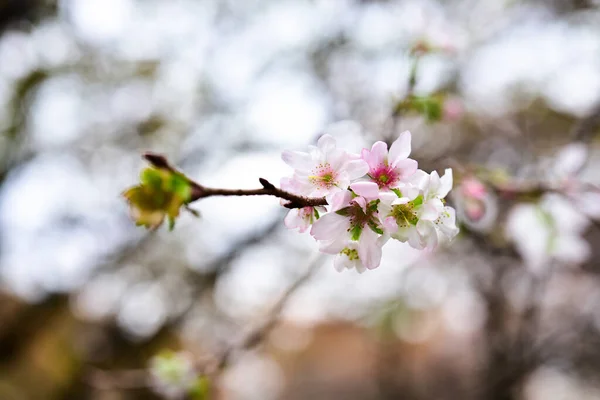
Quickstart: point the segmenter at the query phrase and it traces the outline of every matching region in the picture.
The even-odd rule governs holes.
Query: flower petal
[[[302,219],[299,215],[299,210],[297,209],[291,209],[287,214],[284,219],[284,225],[289,229],[299,228]]]
[[[426,191],[427,189],[428,196],[437,196],[439,188],[440,188],[441,184],[439,174],[434,170],[429,174],[429,178],[426,184],[427,186]]]
[[[404,198],[406,198],[409,200],[413,200],[418,197],[421,192],[420,188],[417,186],[410,184],[400,184],[398,188],[401,192]]]
[[[425,245],[428,250],[432,250],[436,248],[438,243],[438,239],[437,232],[433,223],[429,221],[421,220],[417,224],[417,230],[421,238],[421,243]]]
[[[438,194],[439,198],[444,198],[449,192],[452,188],[453,184],[453,173],[451,168],[447,168],[445,171],[444,175],[440,178],[440,185],[438,190]]]
[[[360,196],[355,198],[354,197],[353,201],[360,206],[365,213],[367,212],[367,204],[365,198]]]
[[[402,236],[406,237],[408,242],[410,246],[416,249],[421,250],[425,247],[425,243],[421,236],[417,230],[415,226],[411,226],[406,229]],[[401,241],[407,241],[402,239],[398,232],[396,235]]]
[[[348,159],[348,155],[344,150],[335,148],[324,155],[323,162],[328,163],[333,171],[338,171],[344,167]]]
[[[552,252],[557,259],[568,264],[580,264],[587,260],[591,254],[590,244],[584,239],[577,235],[558,235],[554,248]]]
[[[342,253],[339,253],[335,256],[334,261],[334,265],[335,269],[339,272],[341,272],[346,269],[349,268],[349,259],[346,255]]]
[[[600,192],[592,191],[588,191],[576,195],[575,202],[580,210],[589,217],[593,219],[600,219]]]
[[[328,134],[324,134],[324,135],[320,137],[317,143],[318,148],[324,153],[326,154],[332,151],[336,148],[336,141],[334,137]]]
[[[346,237],[350,223],[349,219],[333,212],[323,216],[313,224],[310,233],[316,240],[324,240],[328,241],[333,240],[338,237]]]
[[[378,194],[378,198],[381,200],[382,204],[391,205],[392,205],[395,200],[398,199],[396,193],[389,191],[382,191]]]
[[[411,133],[408,131],[403,131],[399,136],[392,144],[389,151],[389,158],[392,165],[401,160],[406,159],[410,155],[411,151]]]
[[[369,171],[369,165],[362,159],[353,160],[347,161],[345,165],[345,169],[350,179],[353,180],[360,178],[367,174]]]
[[[345,237],[340,237],[338,236],[332,240],[320,241],[319,250],[324,253],[335,255],[339,253],[346,247],[348,243],[348,239]]]
[[[334,212],[349,206],[352,198],[351,192],[344,190],[345,191],[340,191],[336,193],[328,199],[328,203],[331,204],[331,212]]]
[[[455,210],[451,207],[445,207],[440,217],[440,222],[442,222],[438,225],[439,231],[449,239],[451,239],[457,235],[459,231],[458,227],[456,225],[456,215]]]
[[[310,171],[313,166],[312,157],[307,153],[295,151],[287,151],[283,151],[282,156],[283,161],[291,167],[303,171]]]
[[[388,151],[386,143],[380,141],[376,141],[373,145],[370,151],[366,150],[367,149],[363,150],[362,155],[363,159],[369,164],[370,169],[375,169],[386,161],[388,156]]]
[[[365,198],[366,199],[370,200],[378,198],[379,193],[379,189],[378,185],[374,182],[368,182],[356,182],[350,185],[350,187],[356,194]]]
[[[549,256],[548,251],[548,244],[551,237],[551,233],[548,226],[540,217],[540,211],[539,206],[528,204],[518,204],[512,208],[508,216],[506,226],[506,234],[514,243],[517,250],[531,271],[537,273],[541,272],[547,263]]]
[[[565,179],[576,174],[577,172],[581,170],[588,158],[588,153],[587,146],[579,141],[566,146],[559,152],[554,161],[552,168],[554,175],[559,179]]]
[[[378,241],[379,236],[370,229],[364,229],[358,243],[358,251],[359,257],[364,266],[369,269],[373,269],[378,267],[381,261],[382,253],[382,249],[381,245]]]
[[[575,208],[573,204],[567,199],[560,195],[556,194],[547,194],[542,199],[540,203],[541,208],[551,215],[555,221],[556,226],[560,227],[561,232],[569,233],[574,232],[581,233],[588,227],[590,222],[588,218],[581,213],[581,208]]]
[[[406,181],[408,183],[419,188],[419,189],[424,190],[428,184],[429,182],[429,174],[422,170],[418,169],[415,173],[410,176]]]
[[[386,231],[391,234],[396,232],[398,230],[398,226],[396,221],[395,218],[390,216],[390,217],[385,218],[383,222],[383,226]]]
[[[444,206],[441,200],[437,198],[435,198],[426,202],[419,211],[419,218],[423,220],[433,221],[437,219],[440,215],[444,208]]]
[[[397,172],[401,179],[405,179],[411,176],[417,171],[418,167],[418,161],[411,159],[403,159],[398,161],[393,165],[396,172]]]

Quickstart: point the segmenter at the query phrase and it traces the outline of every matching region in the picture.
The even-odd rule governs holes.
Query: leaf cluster
[[[143,226],[150,229],[155,229],[160,226],[166,217],[168,219],[169,229],[172,230],[182,207],[186,208],[196,215],[195,211],[190,210],[187,206],[191,199],[192,193],[192,184],[186,176],[176,171],[160,168],[149,167],[143,170],[140,175],[140,184],[127,189],[123,194],[129,204],[132,217],[138,226]]]
[[[443,117],[443,108],[445,97],[443,93],[437,93],[432,95],[422,96],[410,95],[406,98],[396,103],[394,110],[394,114],[397,115],[412,113],[422,115],[428,123],[440,122]]]

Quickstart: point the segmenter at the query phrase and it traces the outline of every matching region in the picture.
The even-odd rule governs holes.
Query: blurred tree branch
[[[238,343],[226,348],[217,359],[216,369],[208,373],[215,373],[224,368],[231,363],[234,355],[239,352],[252,349],[262,343],[278,322],[281,314],[290,299],[296,292],[301,287],[312,277],[325,258],[323,254],[319,253],[307,268],[306,272],[299,277],[279,298],[272,307],[263,322],[248,332]]]
[[[313,275],[322,263],[324,257],[320,252],[308,266],[305,272],[297,278],[291,286],[282,293],[265,317],[262,323],[251,329],[236,342],[228,346],[215,357],[199,359],[196,363],[196,369],[201,376],[215,377],[234,360],[235,355],[243,351],[250,350],[262,343],[279,321],[281,313],[292,297]],[[149,371],[145,369],[115,370],[104,370],[93,367],[84,379],[88,384],[99,390],[122,389],[133,389],[149,386]]]

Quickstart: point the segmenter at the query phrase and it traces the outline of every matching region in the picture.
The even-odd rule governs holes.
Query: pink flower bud
[[[455,97],[449,97],[444,101],[443,108],[443,119],[447,121],[457,121],[463,116],[464,112],[464,107],[463,103],[459,98]]]
[[[485,185],[475,178],[469,177],[464,180],[461,184],[461,191],[465,197],[474,199],[481,200],[485,197],[487,193],[487,189]]]

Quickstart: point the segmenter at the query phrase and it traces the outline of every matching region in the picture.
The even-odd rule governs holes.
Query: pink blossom
[[[315,207],[307,207],[292,209],[289,211],[284,219],[284,225],[290,229],[297,229],[301,233],[305,232],[307,229],[323,215],[327,212],[326,208],[321,206]],[[292,179],[286,177],[281,179],[280,184],[281,189],[294,194],[300,194],[298,188],[298,182]],[[281,200],[281,204],[285,206],[286,200]]]
[[[474,199],[481,200],[485,197],[487,193],[487,189],[485,185],[475,178],[470,177],[463,180],[460,188],[462,193],[465,197]]]
[[[552,259],[567,264],[580,264],[587,260],[591,254],[589,243],[582,237],[590,222],[587,218],[566,199],[556,194],[546,194],[538,204],[521,203],[513,207],[509,214],[506,226],[506,234],[514,243],[525,263],[534,273],[541,273]]]
[[[405,131],[399,135],[398,139],[393,143],[388,151],[387,145],[383,142],[379,141],[372,145],[371,150],[363,149],[361,156],[367,163],[369,168],[368,175],[372,181],[376,183],[380,189],[385,190],[396,188],[401,181],[406,179],[412,175],[417,169],[418,165],[417,161],[408,158],[411,151],[411,135],[409,131]]]
[[[325,207],[304,207],[297,209],[291,209],[288,213],[284,219],[284,223],[287,228],[292,229],[298,228],[299,233],[303,233],[320,218],[320,215],[323,215],[326,211]]]
[[[318,141],[317,146],[310,146],[308,153],[295,151],[283,151],[282,160],[295,169],[291,184],[296,189],[298,194],[314,197],[329,196],[339,191],[347,189],[351,182],[365,175],[368,171],[368,165],[357,156],[353,156],[342,149],[337,148],[335,139],[330,135],[323,135]]]
[[[472,199],[466,198],[464,202],[464,207],[466,216],[471,220],[476,222],[482,219],[485,214],[485,204],[480,200],[476,199]]]
[[[354,197],[351,191],[338,192],[332,197],[331,212],[319,219],[312,227],[311,234],[320,244],[320,250],[326,253],[344,256],[355,265],[358,260],[365,268],[374,269],[380,265],[382,253],[382,247],[387,237],[382,237],[383,231],[380,224],[377,212],[378,198],[378,186],[372,182],[358,182],[349,186],[358,197]]]

